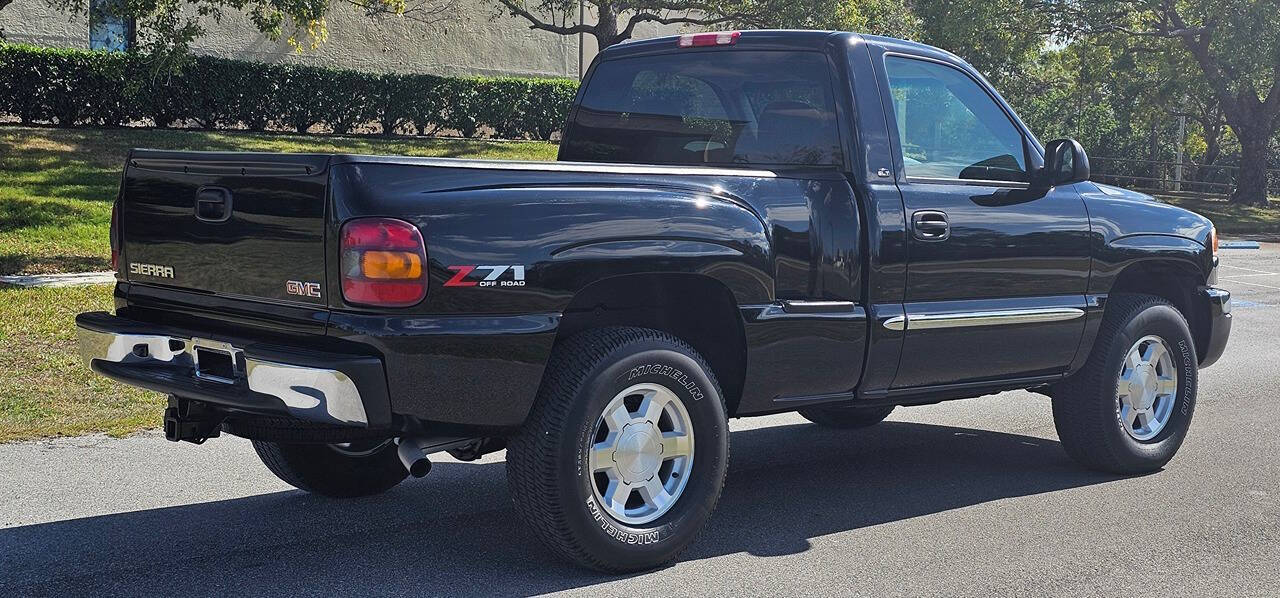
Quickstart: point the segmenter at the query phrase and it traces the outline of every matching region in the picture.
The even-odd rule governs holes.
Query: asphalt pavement
[[[701,538],[670,568],[635,576],[606,576],[566,566],[543,550],[510,507],[501,452],[470,464],[440,458],[430,475],[368,500],[338,501],[311,496],[283,485],[260,464],[247,441],[225,436],[201,446],[169,444],[154,433],[122,439],[91,437],[0,445],[0,596],[163,595],[526,595],[557,592],[574,595],[1280,596],[1280,255],[1280,245],[1265,244],[1262,250],[1224,250],[1221,284],[1235,295],[1232,341],[1219,364],[1201,372],[1201,392],[1191,432],[1179,455],[1162,472],[1129,478],[1087,472],[1068,460],[1056,439],[1047,398],[1023,392],[899,410],[884,424],[857,432],[827,431],[789,415],[733,421],[730,474],[719,507]]]

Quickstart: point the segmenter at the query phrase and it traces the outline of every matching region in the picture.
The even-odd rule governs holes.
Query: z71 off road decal
[[[443,286],[450,287],[518,287],[525,286],[525,265],[454,265],[447,268],[455,273]]]

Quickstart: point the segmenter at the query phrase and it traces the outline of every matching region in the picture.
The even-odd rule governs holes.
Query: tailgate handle
[[[207,222],[224,222],[229,219],[232,211],[232,198],[230,190],[220,187],[202,187],[197,191],[194,210],[197,219]]]

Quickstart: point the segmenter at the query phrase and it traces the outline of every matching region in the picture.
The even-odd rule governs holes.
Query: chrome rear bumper
[[[349,426],[367,426],[389,417],[381,362],[374,357],[316,352],[312,350],[205,339],[185,331],[178,331],[120,318],[99,311],[77,316],[78,350],[86,365],[98,373],[132,385],[211,403],[232,411],[289,416],[308,421]],[[218,361],[219,367],[202,367],[199,360],[203,354],[207,362]]]

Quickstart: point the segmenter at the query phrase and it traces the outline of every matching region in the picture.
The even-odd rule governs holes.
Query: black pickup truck
[[[340,498],[375,494],[430,469],[426,455],[443,450],[464,461],[506,448],[509,485],[518,512],[557,553],[591,567],[622,572],[669,562],[693,539],[717,503],[726,472],[730,418],[793,411],[821,426],[854,428],[876,424],[896,408],[1021,389],[1048,394],[1062,447],[1084,466],[1117,473],[1150,472],[1168,463],[1185,438],[1196,402],[1198,371],[1221,356],[1231,324],[1229,293],[1215,288],[1216,234],[1210,220],[1142,195],[1090,182],[1087,154],[1072,140],[1041,144],[979,73],[948,52],[910,42],[841,32],[745,31],[667,37],[612,46],[594,60],[568,119],[556,163],[355,156],[132,151],[126,163],[111,232],[118,273],[114,312],[78,315],[80,351],[93,371],[171,396],[164,418],[167,438],[199,443],[223,431],[250,439],[268,469],[297,488]]]

